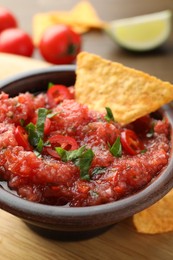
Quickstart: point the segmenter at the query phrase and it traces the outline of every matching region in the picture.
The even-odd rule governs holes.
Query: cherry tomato
[[[14,133],[16,140],[19,146],[23,146],[26,150],[32,150],[32,148],[28,141],[28,135],[24,128],[20,126],[17,126]]]
[[[124,149],[127,153],[131,155],[135,155],[140,152],[140,151],[144,149],[144,145],[143,144],[135,133],[135,132],[129,129],[125,129],[122,133],[121,131],[121,135],[120,137],[121,143]]]
[[[80,52],[81,48],[81,39],[80,35],[73,31],[69,26],[63,25],[56,25],[48,28],[43,35],[40,42],[39,47],[40,52],[44,59],[49,62],[55,64],[69,64],[74,62],[78,53]]]
[[[34,46],[31,38],[27,33],[22,30],[18,28],[14,28],[10,29],[7,29],[1,32],[0,35],[0,52],[10,53],[13,54],[27,56],[29,57],[32,56],[34,48]]]
[[[17,26],[17,21],[14,15],[7,9],[3,7],[0,7],[0,32],[1,32],[6,29],[12,28],[16,28],[18,25]]]
[[[63,85],[54,85],[50,87],[47,92],[48,102],[51,107],[53,107],[57,105],[57,104],[61,102],[65,99],[72,99],[73,97],[73,93],[71,93],[67,87]]]
[[[46,148],[47,152],[52,156],[56,158],[60,158],[56,151],[53,149],[56,147],[60,147],[68,151],[70,151],[78,149],[79,146],[78,145],[75,139],[69,136],[65,136],[57,134],[58,135],[55,135],[49,138],[48,141],[50,142],[51,146],[51,148],[49,147]]]

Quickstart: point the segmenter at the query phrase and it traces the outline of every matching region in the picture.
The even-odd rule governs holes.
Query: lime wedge
[[[171,21],[172,13],[169,9],[161,12],[154,13],[118,20],[112,21],[106,25],[105,30],[119,45],[125,48],[136,51],[145,51],[153,49],[163,44],[168,38],[171,32]]]

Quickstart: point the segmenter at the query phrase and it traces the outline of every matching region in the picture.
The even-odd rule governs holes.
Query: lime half
[[[165,10],[165,11],[138,16],[119,20],[111,21],[105,28],[106,32],[121,46],[128,49],[136,51],[144,51],[153,49],[163,44],[168,38],[171,32],[171,22],[172,12],[169,10]]]

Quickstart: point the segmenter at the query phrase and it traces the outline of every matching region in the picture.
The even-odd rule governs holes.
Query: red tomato
[[[26,150],[32,150],[32,148],[28,141],[28,135],[23,127],[19,126],[17,126],[14,133],[16,140],[19,146],[23,146]]]
[[[56,158],[60,158],[56,151],[53,149],[56,147],[60,147],[68,151],[70,151],[78,149],[79,146],[78,145],[75,139],[69,136],[65,136],[57,134],[58,135],[55,135],[49,138],[48,140],[50,143],[51,144],[51,148],[47,147],[46,149],[48,153],[52,156]]]
[[[69,26],[63,25],[56,25],[47,29],[43,35],[39,45],[39,49],[41,54],[45,60],[51,63],[56,64],[69,64],[74,62],[78,53],[80,52],[81,46],[81,39],[80,35],[73,31]]]
[[[17,21],[14,15],[7,9],[3,7],[0,7],[0,32],[1,32],[6,29],[12,28],[16,28],[17,26]]]
[[[34,46],[31,38],[27,33],[20,29],[16,28],[11,28],[13,29],[7,29],[0,33],[0,52],[10,53],[13,54],[27,56],[29,57],[32,56],[34,48]]]
[[[72,99],[73,97],[73,93],[71,93],[67,87],[63,85],[54,85],[50,87],[47,92],[48,102],[51,107],[53,107],[57,105],[57,104],[61,102],[65,99]]]
[[[121,134],[120,139],[121,139],[121,143],[124,149],[127,153],[131,155],[135,155],[140,152],[144,149],[144,145],[143,144],[137,136],[134,131],[133,131],[129,129],[125,129]]]

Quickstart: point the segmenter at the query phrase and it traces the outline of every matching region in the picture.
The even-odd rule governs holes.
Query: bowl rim
[[[5,190],[0,186],[0,208],[20,216],[20,212],[24,213],[24,217],[30,216],[31,219],[37,216],[47,216],[50,218],[63,217],[77,217],[88,216],[92,217],[101,213],[109,214],[113,212],[123,212],[125,208],[127,211],[124,216],[124,218],[128,217],[130,211],[132,215],[150,206],[160,199],[165,195],[172,189],[173,185],[173,158],[171,161],[171,155],[167,166],[159,176],[154,179],[148,186],[141,190],[125,198],[118,200],[117,201],[99,205],[83,207],[73,207],[57,206],[41,204],[36,202],[32,202],[19,197]],[[31,77],[50,73],[55,72],[70,71],[75,73],[76,65],[58,65],[39,69],[35,69],[30,71],[19,73],[14,76],[11,76],[7,79],[0,81],[0,91],[2,90],[10,84],[17,82],[17,81],[26,80]],[[165,111],[173,128],[173,111],[171,111],[170,107],[171,106],[167,105],[163,107]]]

